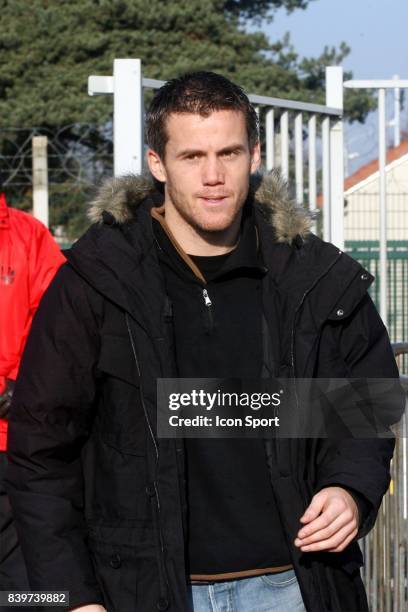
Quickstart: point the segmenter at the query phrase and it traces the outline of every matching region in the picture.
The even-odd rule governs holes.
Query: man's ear
[[[261,157],[260,142],[258,141],[254,146],[251,152],[251,173],[255,173],[258,169],[260,165],[261,161]]]
[[[166,182],[167,178],[164,165],[161,159],[157,153],[153,150],[150,147],[147,151],[147,160],[150,171],[154,178],[161,182]]]

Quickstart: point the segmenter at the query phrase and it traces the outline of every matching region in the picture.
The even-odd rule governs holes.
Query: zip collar
[[[166,262],[170,264],[176,272],[184,278],[188,275],[193,279],[198,280],[204,287],[210,281],[215,280],[225,275],[241,269],[247,269],[259,275],[264,275],[266,271],[259,245],[258,234],[254,219],[253,210],[249,205],[244,207],[239,239],[235,248],[227,254],[226,260],[221,265],[217,272],[206,277],[197,264],[196,258],[186,253],[177,241],[166,223],[164,215],[164,205],[159,208],[151,208],[151,214],[153,218],[153,229],[159,251],[166,254]]]
[[[165,208],[164,204],[159,207],[152,207],[150,212],[153,219],[157,221],[171,244],[173,248],[184,263],[193,273],[198,280],[205,285],[207,281],[206,280],[198,267],[187,253],[183,249],[172,233],[165,220]],[[164,241],[160,239],[160,232],[153,228],[154,234],[160,250],[167,250],[165,247]]]

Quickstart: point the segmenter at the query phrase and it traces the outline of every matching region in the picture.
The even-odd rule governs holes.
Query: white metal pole
[[[387,278],[387,228],[386,205],[386,89],[380,88],[378,92],[379,136],[379,174],[380,208],[380,297],[380,312],[384,325],[387,326],[387,289],[388,285]]]
[[[340,118],[331,124],[330,135],[330,160],[331,170],[330,174],[331,192],[331,217],[330,221],[331,229],[331,240],[339,249],[344,249],[344,149],[343,126],[342,119]],[[343,69],[339,66],[326,67],[326,105],[337,108],[343,109]]]
[[[48,169],[47,150],[48,140],[46,136],[34,136],[32,139],[32,165],[33,199],[33,216],[39,220],[48,228],[49,222],[49,209],[48,186]]]
[[[274,134],[274,109],[269,109],[266,113],[266,122],[265,126],[266,134],[266,168],[268,172],[273,169],[275,165]]]
[[[331,200],[330,183],[331,185],[330,176],[331,167],[330,160],[330,117],[325,117],[322,122],[322,170],[323,214],[323,239],[327,242],[331,242]]]
[[[295,119],[295,170],[296,192],[296,200],[298,204],[302,204],[304,196],[303,165],[303,126],[302,113],[297,113]]]
[[[114,59],[114,121],[113,125],[114,137],[114,172],[115,176],[131,173],[140,174],[143,168],[144,137],[143,130],[142,76],[140,59]]]
[[[317,195],[316,154],[316,115],[312,115],[308,122],[308,167],[309,199],[309,208],[312,212],[316,209],[317,199]],[[314,223],[313,229],[314,233],[316,230],[315,225]]]
[[[394,147],[398,147],[400,144],[400,88],[396,87],[394,90]],[[399,75],[394,75],[393,79],[399,80]]]
[[[288,112],[286,111],[282,113],[280,120],[280,128],[281,150],[281,172],[284,180],[288,181],[289,175],[289,123]]]

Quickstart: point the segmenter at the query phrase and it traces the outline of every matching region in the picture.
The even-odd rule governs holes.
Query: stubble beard
[[[234,207],[228,215],[224,216],[216,225],[206,224],[205,221],[200,219],[199,214],[195,215],[192,212],[188,202],[181,192],[168,181],[167,186],[168,196],[177,212],[186,224],[192,228],[195,232],[204,237],[209,236],[215,237],[216,235],[226,231],[234,222],[237,216],[241,217],[243,207],[248,195],[249,187],[246,193],[240,194],[239,201]]]

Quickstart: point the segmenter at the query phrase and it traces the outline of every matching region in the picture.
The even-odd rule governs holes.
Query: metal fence
[[[406,612],[408,608],[408,512],[407,489],[408,480],[407,457],[407,415],[405,415],[400,426],[391,467],[391,481],[389,489],[383,500],[374,529],[362,542],[365,564],[363,571],[371,612]],[[387,198],[387,227],[386,298],[387,328],[393,344],[403,383],[408,391],[408,197],[403,163],[388,168],[386,180],[388,189]],[[346,195],[345,222],[346,250],[375,276],[377,280],[370,288],[370,293],[378,308],[380,307],[381,268],[380,261],[380,198],[377,179],[368,177],[365,181],[351,189]]]
[[[62,127],[55,135],[39,128],[0,130],[0,179],[14,204],[27,209],[31,208],[32,192],[32,162],[31,139],[37,135],[48,136],[48,179],[50,206],[49,222],[56,234],[70,242],[85,229],[84,207],[94,188],[105,174],[130,172],[138,173],[143,169],[144,151],[144,99],[165,82],[143,77],[140,60],[114,60],[114,77],[89,77],[89,90],[90,94],[109,93],[114,95],[112,120],[102,126],[76,124]],[[316,228],[329,241],[342,225],[331,213],[340,214],[339,202],[342,210],[343,189],[342,74],[341,68],[331,66],[327,71],[326,106],[251,94],[249,96],[256,108],[260,122],[263,161],[266,171],[278,166],[283,176],[287,178],[298,203],[303,203],[313,210],[316,208],[317,194],[322,193],[324,209],[323,226]],[[342,247],[342,238],[335,242]],[[62,236],[63,227],[68,231]]]
[[[11,205],[29,211],[33,206],[33,139],[38,136],[46,136],[48,143],[47,159],[48,167],[47,187],[49,202],[49,225],[58,239],[73,242],[86,228],[88,223],[85,216],[86,204],[103,177],[113,173],[112,121],[104,126],[88,124],[73,124],[64,126],[54,133],[47,129],[38,127],[0,129],[0,183]]]
[[[387,292],[388,308],[388,331],[392,342],[408,342],[408,240],[392,240],[387,243],[387,264],[388,288]],[[346,241],[345,249],[352,257],[356,259],[378,279],[379,273],[379,241],[359,240],[361,241]],[[380,299],[378,282],[374,282],[370,289],[370,293],[378,309]],[[408,354],[400,356],[400,364],[402,371],[408,372]]]
[[[346,240],[360,241],[365,240],[378,240],[380,232],[379,221],[379,205],[378,182],[374,177],[367,186],[361,184],[359,189],[357,184],[354,192],[350,194],[346,192],[345,196],[346,200],[344,221],[345,227],[344,231]],[[408,194],[405,176],[408,162],[398,167],[398,175],[389,170],[388,181],[394,183],[387,194],[387,241],[406,240],[408,236]]]

